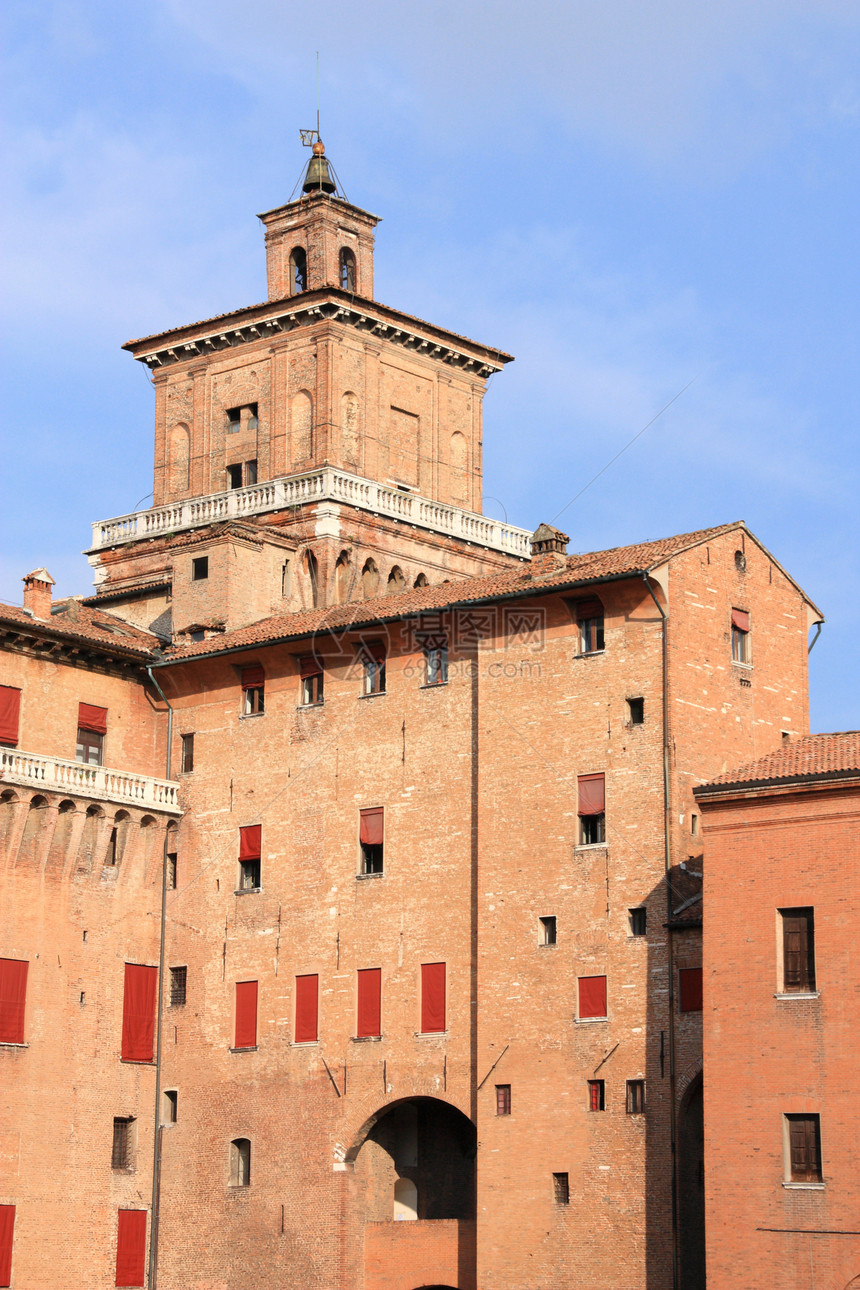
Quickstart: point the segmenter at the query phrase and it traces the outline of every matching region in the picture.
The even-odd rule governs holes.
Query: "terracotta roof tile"
[[[695,791],[705,795],[725,787],[822,778],[833,778],[843,774],[860,776],[860,730],[825,734],[816,734],[784,743],[775,751],[747,765],[726,772]]]
[[[55,606],[50,619],[36,618],[18,607],[0,603],[0,624],[18,626],[36,635],[83,641],[109,648],[113,652],[131,654],[144,659],[154,658],[162,643],[154,634],[130,624],[115,615],[85,606],[79,601],[71,601],[68,608],[63,607],[63,602]]]
[[[277,615],[208,640],[166,650],[164,663],[256,646],[277,640],[304,637],[320,632],[341,631],[414,615],[501,598],[538,594],[546,590],[614,579],[653,569],[689,547],[742,526],[740,521],[655,541],[567,557],[559,564],[552,562],[547,572],[540,561],[482,578],[464,580],[324,609]]]

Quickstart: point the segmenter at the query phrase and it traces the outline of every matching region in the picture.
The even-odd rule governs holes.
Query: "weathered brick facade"
[[[160,1081],[157,1276],[161,1290],[233,1290],[250,1283],[358,1290],[515,1290],[585,1284],[593,1290],[669,1290],[678,1261],[685,1290],[698,1286],[701,1249],[701,1012],[690,989],[701,963],[701,850],[693,786],[807,731],[806,637],[817,610],[742,523],[607,552],[568,557],[560,534],[524,553],[516,530],[495,531],[480,511],[480,390],[507,357],[372,302],[372,217],[318,191],[267,216],[270,303],[130,346],[156,370],[156,508],[95,527],[98,596],[42,619],[0,610],[7,643],[2,684],[22,690],[18,750],[69,759],[76,701],[109,708],[105,764],[178,783],[179,826],[168,842],[163,972],[157,1069],[119,1061],[124,963],[158,964],[162,868],[137,831],[115,864],[77,872],[73,840],[50,881],[43,870],[53,824],[20,824],[38,787],[18,753],[3,752],[10,802],[4,864],[16,898],[0,957],[65,965],[27,997],[27,1047],[0,1047],[18,1082],[8,1084],[16,1156],[0,1182],[0,1204],[15,1204],[14,1283],[32,1288],[112,1284],[118,1208],[151,1209],[155,1080]],[[111,1170],[110,1124],[136,1116],[135,1174]],[[351,221],[359,242],[352,293],[338,284],[335,235]],[[254,460],[258,481],[229,498],[224,468]],[[47,1248],[50,1223],[87,1233],[55,1259]],[[290,295],[289,254],[306,249],[306,290]],[[125,630],[130,651],[121,678],[109,645]],[[747,615],[741,661],[733,660],[733,614]],[[177,807],[152,813],[162,843]],[[171,1001],[177,967],[186,969],[184,1001]],[[51,1087],[50,1117],[34,1091]]]

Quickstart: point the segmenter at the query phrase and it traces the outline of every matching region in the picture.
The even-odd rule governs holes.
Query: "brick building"
[[[594,1290],[700,1286],[703,1243],[701,1051],[701,838],[694,786],[807,732],[807,634],[821,613],[742,522],[603,552],[567,555],[567,536],[543,524],[534,535],[481,515],[482,388],[510,357],[373,300],[373,217],[339,198],[318,143],[301,198],[265,215],[269,301],[128,345],[153,372],[156,400],[154,507],[93,525],[94,598],[52,604],[47,571],[29,576],[24,610],[2,606],[3,1004],[6,1122],[0,1192],[0,1271],[19,1288],[157,1284],[165,1290],[231,1290],[252,1282],[354,1290],[511,1290],[586,1283]],[[56,1228],[83,1234],[57,1246]]]
[[[707,1259],[709,1290],[734,1290],[741,1261],[748,1290],[827,1288],[842,1290],[860,1284],[860,1141],[856,925],[860,911],[856,879],[860,847],[860,731],[794,740],[743,768],[727,772],[695,792],[704,825],[706,902],[704,1020]]]

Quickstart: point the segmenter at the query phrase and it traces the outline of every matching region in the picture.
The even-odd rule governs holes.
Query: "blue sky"
[[[860,633],[857,229],[860,122],[860,9],[857,4],[782,0],[581,0],[288,3],[283,0],[152,0],[145,6],[94,0],[13,0],[7,7],[5,52],[3,416],[4,492],[0,598],[20,604],[22,574],[45,563],[63,595],[89,592],[89,522],[132,510],[151,490],[152,392],[146,372],[118,348],[124,340],[265,299],[263,241],[256,213],[286,201],[307,159],[297,131],[315,122],[318,49],[323,137],[350,200],[384,217],[377,238],[376,297],[516,355],[517,362],[491,380],[485,407],[485,510],[528,528],[550,520],[662,406],[695,377],[694,385],[559,520],[580,552],[743,518],[823,609],[828,619],[811,659],[812,729],[860,727],[855,641]]]

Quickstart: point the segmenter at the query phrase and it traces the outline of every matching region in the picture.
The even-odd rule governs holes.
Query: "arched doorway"
[[[698,1073],[686,1090],[679,1109],[678,1124],[678,1208],[680,1235],[680,1278],[681,1290],[705,1290],[705,1219],[704,1174],[703,1089],[702,1073]]]

